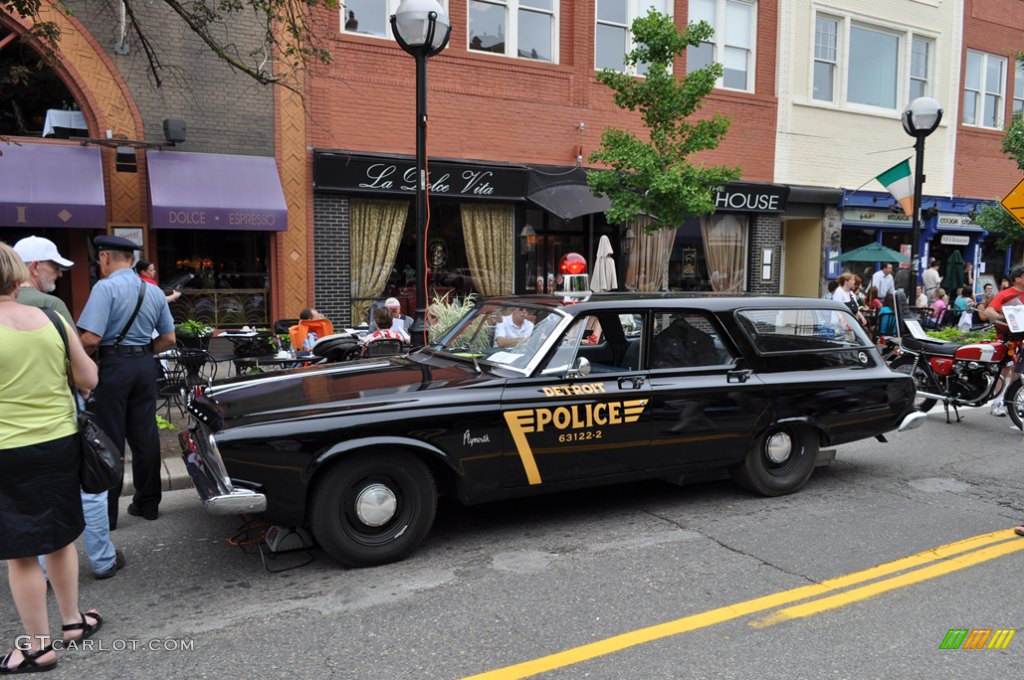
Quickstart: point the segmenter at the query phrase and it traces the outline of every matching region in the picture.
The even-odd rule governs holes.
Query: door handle
[[[622,377],[618,379],[618,385],[620,389],[627,389],[626,385],[628,382],[628,389],[638,389],[642,387],[645,381],[644,376],[631,376],[629,377]]]
[[[750,378],[753,372],[749,369],[740,369],[727,372],[727,383],[746,383]]]

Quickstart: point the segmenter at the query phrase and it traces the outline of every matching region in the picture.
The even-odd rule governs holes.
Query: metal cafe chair
[[[185,375],[185,384],[188,389],[201,385],[210,385],[217,377],[217,362],[207,350],[178,347],[176,362],[183,367]]]
[[[397,356],[405,352],[403,343],[400,340],[384,338],[369,342],[364,348],[362,354],[363,357]]]
[[[185,367],[173,358],[154,358],[158,366],[157,393],[158,411],[166,407],[167,421],[171,419],[171,407],[177,408],[181,417],[184,417],[186,405],[186,378]]]

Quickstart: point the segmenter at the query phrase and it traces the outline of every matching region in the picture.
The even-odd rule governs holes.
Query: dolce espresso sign
[[[760,184],[730,183],[722,187],[716,192],[715,199],[716,212],[771,213],[780,213],[785,211],[790,187],[778,185]]]
[[[314,157],[314,183],[317,190],[400,195],[414,195],[416,188],[415,160],[325,153],[317,153]],[[528,172],[525,168],[439,162],[430,162],[429,167],[429,190],[432,195],[481,200],[523,200],[526,195]]]

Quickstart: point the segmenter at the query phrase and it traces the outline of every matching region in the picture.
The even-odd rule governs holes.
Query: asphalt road
[[[123,515],[114,541],[128,556],[128,568],[107,582],[81,575],[81,605],[98,608],[108,618],[93,650],[65,651],[52,678],[459,678],[496,671],[487,677],[602,678],[996,678],[1024,676],[1024,630],[1002,650],[939,650],[949,628],[1024,629],[1024,612],[1019,587],[1024,566],[1024,542],[1005,531],[1024,519],[1024,449],[1020,432],[982,410],[972,410],[956,425],[935,414],[917,431],[841,447],[832,466],[818,469],[802,493],[776,499],[755,498],[726,481],[687,486],[647,483],[469,508],[443,501],[435,528],[418,553],[403,563],[365,570],[342,570],[317,550],[309,565],[269,574],[257,554],[227,544],[240,521],[206,516],[190,490],[167,493],[157,523]],[[9,590],[0,590],[0,641],[9,646],[20,631]],[[301,563],[304,553],[288,553],[267,562],[275,570]],[[939,547],[982,536],[946,550]]]

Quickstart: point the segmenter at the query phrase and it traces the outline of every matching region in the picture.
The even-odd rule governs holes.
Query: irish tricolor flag
[[[909,159],[906,159],[877,176],[876,178],[893,196],[899,202],[907,216],[912,216],[913,210],[913,187]]]

